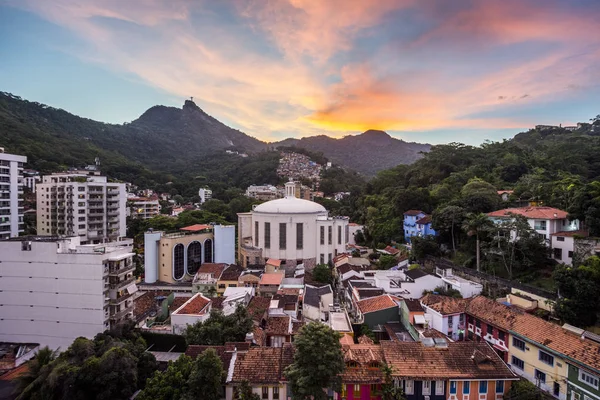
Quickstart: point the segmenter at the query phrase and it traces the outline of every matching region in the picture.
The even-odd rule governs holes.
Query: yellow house
[[[568,368],[566,360],[573,361],[596,368],[600,368],[600,358],[595,356],[600,353],[600,344],[582,338],[569,330],[528,313],[517,307],[510,307],[479,295],[470,301],[466,308],[467,320],[467,337],[472,340],[487,340],[511,367],[515,373],[529,380],[554,397],[563,400],[567,399]]]

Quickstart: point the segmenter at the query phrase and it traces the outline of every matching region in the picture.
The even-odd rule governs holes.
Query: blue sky
[[[193,1],[179,0],[0,0],[0,89],[100,121],[119,123],[133,120],[156,103],[178,107],[191,95],[199,106],[218,119],[253,136],[268,141],[321,134],[339,137],[373,128],[382,129],[403,140],[433,143],[461,142],[474,144],[507,138],[536,124],[574,124],[600,114],[600,3],[592,1],[493,0],[421,1],[411,0],[345,1],[279,0]]]

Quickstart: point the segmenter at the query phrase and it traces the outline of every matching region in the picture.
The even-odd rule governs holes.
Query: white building
[[[23,222],[23,207],[18,203],[23,193],[22,183],[23,175],[23,166],[27,161],[27,157],[23,156],[4,153],[4,149],[0,147],[0,239],[4,239],[17,236],[24,231]]]
[[[597,255],[598,251],[598,239],[589,236],[589,232],[584,230],[575,230],[577,231],[558,232],[551,234],[550,245],[552,249],[552,258],[558,262],[569,265],[573,265],[573,259],[576,255],[577,251],[581,261],[592,255]]]
[[[23,186],[28,188],[32,193],[36,193],[36,187],[37,183],[41,182],[41,177],[38,171],[33,170],[29,169],[25,169],[24,171],[23,169]]]
[[[199,191],[200,204],[204,204],[207,201],[212,199],[212,190],[211,190],[207,188],[200,188]]]
[[[132,261],[132,241],[97,245],[81,245],[78,237],[65,238],[61,239],[37,236],[0,241],[0,330],[0,342],[33,342],[56,349],[66,349],[78,336],[93,338],[96,334],[112,327],[133,313],[133,294],[138,290],[132,273],[135,267]]]
[[[428,274],[419,268],[410,270],[383,270],[361,271],[359,276],[366,282],[371,284],[377,288],[383,289],[385,293],[397,295],[409,299],[417,299],[422,297],[424,291],[433,291],[436,287],[441,286],[443,282],[441,278],[434,275]]]
[[[348,242],[348,217],[329,217],[326,209],[320,204],[295,197],[295,184],[289,181],[286,185],[286,197],[282,199],[272,200],[256,206],[252,212],[238,214],[238,259],[244,267],[248,265],[259,264],[270,258],[281,260],[281,264],[287,270],[293,270],[297,264],[304,264],[305,269],[311,271],[315,265],[332,262],[334,257],[344,252]]]
[[[209,318],[212,305],[212,301],[201,294],[197,293],[171,314],[172,333],[182,335],[189,326],[193,325],[198,322],[203,322]]]
[[[143,198],[137,197],[128,197],[127,202],[130,212],[130,216],[134,218],[145,219],[149,219],[154,217],[160,214],[161,207],[158,199]]]
[[[356,223],[349,223],[349,231],[348,244],[356,245],[355,237],[358,231],[360,231],[364,233],[364,226]]]
[[[451,268],[444,268],[436,267],[436,274],[442,279],[444,288],[445,287],[446,290],[451,289],[456,290],[460,293],[463,298],[468,298],[480,295],[483,289],[483,285],[479,283],[454,275]]]
[[[107,177],[82,174],[67,174],[60,173],[43,176],[42,183],[37,185],[37,235],[55,235],[79,236],[82,243],[100,243],[115,240],[126,235],[126,188],[124,183],[118,183],[108,182]]]
[[[425,312],[425,319],[427,322],[427,326],[440,332],[454,340],[462,340],[465,330],[465,312],[468,300],[452,298],[452,297],[429,294],[419,300]]]
[[[330,305],[333,305],[333,292],[331,286],[329,285],[318,287],[306,284],[303,301],[302,316],[309,321],[327,321],[330,309]]]
[[[252,185],[247,188],[245,195],[248,197],[254,198],[260,200],[266,201],[275,199],[279,197],[278,191],[276,187],[272,185]]]

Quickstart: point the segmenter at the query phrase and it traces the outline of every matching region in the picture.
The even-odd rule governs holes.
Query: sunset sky
[[[600,1],[555,0],[374,0],[0,0],[0,90],[67,110],[78,115],[106,122],[119,123],[133,120],[156,103],[180,107],[190,95],[201,108],[218,119],[253,136],[269,141],[320,134],[339,137],[375,127],[407,141],[435,143],[460,142],[480,145],[485,139],[500,140],[537,124],[574,124],[600,114]]]

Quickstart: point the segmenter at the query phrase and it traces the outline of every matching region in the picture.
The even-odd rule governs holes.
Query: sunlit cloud
[[[597,85],[600,77],[600,9],[593,5],[573,5],[529,0],[451,2],[399,0],[364,1],[356,0],[244,0],[227,2],[168,0],[121,1],[117,0],[8,0],[9,5],[35,14],[70,31],[87,44],[84,48],[63,44],[64,50],[86,61],[99,64],[116,73],[132,74],[147,84],[184,99],[192,95],[210,115],[263,140],[278,140],[287,136],[307,136],[326,133],[336,137],[373,128],[396,131],[438,131],[446,129],[518,129],[538,123],[532,116],[505,117],[524,106],[547,105],[550,109],[561,101],[574,101]]]

